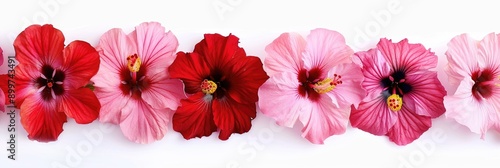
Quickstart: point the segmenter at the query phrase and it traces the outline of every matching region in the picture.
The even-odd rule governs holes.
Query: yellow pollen
[[[401,110],[403,103],[403,101],[401,97],[397,94],[394,94],[390,95],[387,99],[387,104],[389,108],[390,109],[392,110],[390,111],[396,112],[400,110]]]
[[[133,54],[135,55],[128,56],[127,59],[127,67],[129,68],[130,72],[138,72],[140,70],[141,62],[140,58],[136,55],[138,54]]]
[[[206,79],[202,81],[201,85],[201,89],[203,93],[208,94],[213,94],[215,92],[217,88],[217,84],[214,82],[210,80],[208,80]]]
[[[313,89],[318,93],[323,94],[321,93],[326,93],[332,90],[336,87],[337,83],[333,83],[333,80],[329,78],[325,78],[325,79],[314,84]]]

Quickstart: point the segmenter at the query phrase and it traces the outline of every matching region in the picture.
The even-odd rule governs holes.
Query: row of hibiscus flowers
[[[303,125],[302,136],[313,143],[322,144],[326,138],[345,132],[349,122],[355,127],[375,135],[384,135],[397,145],[406,145],[418,138],[432,126],[431,120],[444,114],[483,136],[490,127],[500,131],[500,89],[499,85],[500,65],[500,36],[491,33],[481,41],[477,41],[464,34],[454,38],[448,43],[446,71],[450,81],[456,91],[448,96],[433,70],[437,65],[437,56],[420,44],[411,44],[405,39],[396,43],[382,38],[375,48],[355,53],[345,42],[344,37],[337,32],[325,29],[315,29],[305,38],[295,33],[284,33],[267,45],[264,66],[258,57],[247,55],[244,49],[238,46],[239,40],[235,35],[206,34],[191,52],[177,52],[178,42],[174,34],[155,22],[141,23],[129,35],[117,28],[109,30],[103,35],[95,48],[85,41],[74,41],[65,46],[63,33],[51,25],[32,25],[19,34],[14,43],[15,57],[19,62],[15,69],[15,106],[20,109],[21,122],[30,139],[45,142],[58,140],[68,116],[81,125],[97,121],[119,125],[125,137],[136,143],[150,143],[163,138],[171,119],[173,130],[181,133],[185,139],[208,136],[217,131],[221,140],[226,140],[234,133],[242,134],[250,130],[258,108],[264,115],[274,119],[280,126],[293,127],[298,121]],[[2,101],[7,101],[7,75],[1,75]]]

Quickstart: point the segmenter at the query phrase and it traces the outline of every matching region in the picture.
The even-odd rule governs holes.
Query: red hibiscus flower
[[[97,73],[100,61],[98,52],[91,45],[86,42],[80,41],[74,41],[64,48],[64,42],[65,38],[60,30],[56,29],[51,25],[32,25],[19,34],[14,43],[16,58],[19,63],[15,69],[16,96],[15,105],[20,108],[21,123],[28,134],[29,139],[42,142],[55,141],[63,130],[63,125],[67,120],[68,116],[75,119],[78,124],[87,124],[97,119],[100,108],[100,104],[97,98],[91,89],[84,87],[89,81],[91,77]]]
[[[243,48],[238,47],[238,38],[232,34],[227,37],[216,34],[206,34],[204,39],[196,45],[192,53],[179,52],[173,63],[169,68],[169,72],[172,78],[178,78],[184,81],[185,86],[185,90],[190,96],[186,99],[181,100],[181,106],[178,108],[173,117],[173,129],[181,133],[185,139],[210,135],[215,131],[220,130],[219,139],[223,140],[227,140],[232,133],[244,133],[249,131],[251,127],[251,120],[256,117],[256,106],[255,104],[258,100],[257,90],[268,78],[263,68],[262,63],[258,57],[251,56],[247,56]]]

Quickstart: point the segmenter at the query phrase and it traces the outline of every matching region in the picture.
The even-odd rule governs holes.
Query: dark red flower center
[[[491,69],[486,68],[488,69],[480,70],[476,71],[472,73],[471,77],[474,82],[475,82],[472,88],[472,94],[477,100],[481,100],[483,98],[488,98],[492,96],[493,92],[494,83],[493,78],[494,80],[494,75]]]
[[[211,72],[210,76],[207,77],[201,82],[200,87],[203,93],[213,95],[214,98],[219,99],[223,98],[231,87],[229,79],[223,74],[221,70],[216,69]]]
[[[141,99],[142,91],[148,88],[149,84],[147,80],[145,80],[146,78],[145,73],[146,75],[146,68],[143,66],[141,66],[141,60],[137,54],[133,54],[135,55],[128,56],[127,59],[127,66],[122,68],[122,70],[120,70],[120,75],[121,83],[120,88],[123,94],[131,96],[133,98],[137,99]]]
[[[52,66],[48,65],[43,65],[41,71],[41,76],[36,79],[36,83],[38,88],[38,92],[41,93],[43,99],[45,100],[49,100],[53,99],[57,96],[63,94],[64,92],[63,82],[65,78],[65,75],[63,71],[54,69]]]
[[[390,110],[396,112],[400,110],[402,108],[403,104],[403,98],[402,100],[403,95],[409,93],[412,89],[411,85],[407,84],[405,79],[406,75],[404,71],[405,70],[396,70],[389,76],[382,79],[380,83],[385,90],[382,93]]]
[[[336,74],[331,78],[328,77],[324,79],[319,79],[322,75],[321,69],[317,68],[312,68],[311,70],[301,69],[299,72],[298,76],[298,80],[300,84],[298,88],[299,95],[309,98],[312,101],[317,101],[322,93],[326,93],[334,89],[337,85],[342,84],[341,76],[337,74]]]

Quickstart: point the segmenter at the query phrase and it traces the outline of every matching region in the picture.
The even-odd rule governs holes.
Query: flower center
[[[122,85],[120,85],[120,89],[122,90],[123,94],[130,95],[131,97],[140,99],[142,90],[146,89],[147,86],[148,88],[148,83],[144,80],[146,76],[145,75],[146,73],[144,67],[141,66],[142,63],[140,57],[136,54],[134,54],[127,57],[127,66],[126,68],[121,70],[120,75]]]
[[[402,108],[403,102],[402,98],[397,94],[394,94],[390,95],[387,99],[387,104],[391,110],[391,111],[396,112],[400,110]]]
[[[334,78],[333,79],[329,78],[326,78],[322,80],[317,82],[314,84],[310,84],[310,87],[315,91],[318,93],[322,94],[325,93],[332,91],[338,84],[342,84],[341,77],[340,75],[334,74]]]
[[[45,66],[42,66],[40,77],[39,76],[36,80],[36,84],[38,88],[37,92],[41,94],[43,99],[46,100],[54,99],[55,97],[64,93],[63,80],[64,82],[65,77],[64,73],[60,70],[56,70],[52,67],[48,65],[43,65]]]
[[[407,83],[406,82],[405,75],[404,71],[400,70],[398,70],[394,72],[389,76],[383,79],[382,78],[381,84],[385,89],[383,93],[384,96],[386,96],[386,101],[387,105],[391,111],[395,112],[400,111],[403,106],[403,98],[402,100],[403,95],[411,91],[412,87]]]
[[[214,82],[210,80],[204,79],[201,84],[201,89],[203,93],[208,94],[213,94],[217,89],[217,84]]]
[[[299,95],[312,101],[318,101],[320,97],[320,94],[327,93],[335,89],[337,85],[342,84],[341,75],[335,74],[331,77],[322,78],[322,73],[321,69],[317,68],[313,68],[310,70],[302,69],[298,72],[298,76],[297,78],[300,84],[297,89]]]
[[[471,77],[474,82],[475,82],[473,86],[472,87],[472,92],[473,96],[478,100],[480,100],[483,98],[488,98],[492,96],[493,94],[493,86],[500,86],[494,82],[494,75],[492,71],[489,69],[483,69],[485,70],[480,70],[473,73],[472,73]]]

